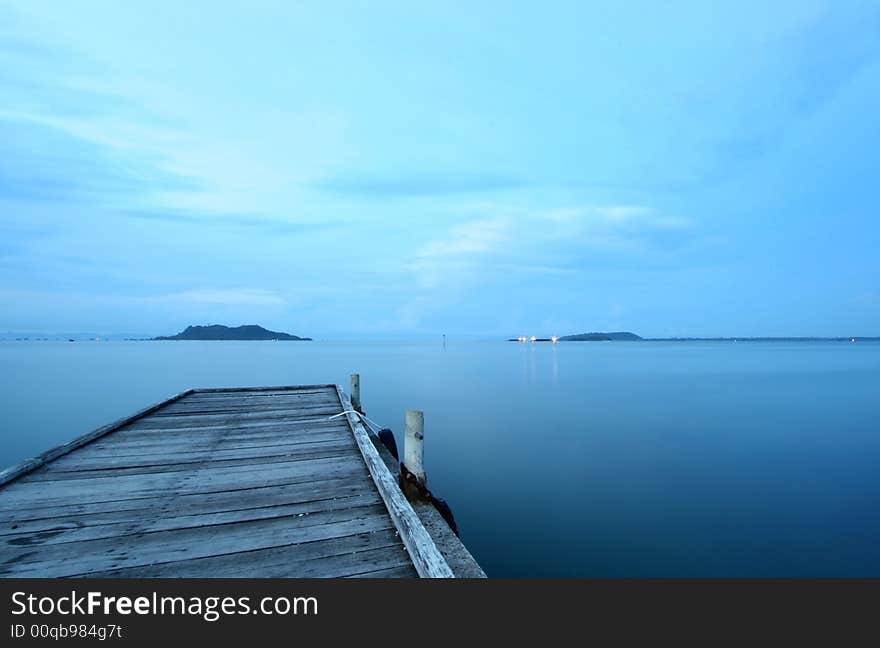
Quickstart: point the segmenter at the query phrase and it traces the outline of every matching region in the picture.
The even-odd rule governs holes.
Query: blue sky
[[[430,3],[338,2],[0,2],[0,331],[173,332],[191,323],[251,323],[315,337],[449,333],[494,336],[628,329],[646,335],[880,335],[880,182],[880,8],[873,2],[434,2]]]

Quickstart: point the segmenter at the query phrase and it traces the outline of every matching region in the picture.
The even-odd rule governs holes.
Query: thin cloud
[[[693,224],[686,218],[662,214],[650,207],[639,205],[584,205],[518,215],[478,219],[455,226],[444,236],[427,242],[414,253],[406,265],[422,291],[399,308],[398,315],[412,326],[434,309],[445,307],[465,297],[476,285],[501,281],[512,276],[523,278],[538,275],[575,275],[590,255],[625,258],[635,252],[642,256],[660,253],[669,247],[667,241],[671,235],[681,239],[688,236]]]
[[[195,179],[165,170],[140,157],[129,155],[112,155],[104,146],[48,125],[0,112],[0,198],[24,199],[40,202],[86,202],[111,198],[129,198],[133,196],[144,196],[160,190],[197,190],[202,187]]]
[[[658,230],[678,230],[690,228],[693,223],[689,218],[661,214],[651,207],[633,205],[589,205],[570,208],[565,208],[549,212],[542,217],[549,222],[560,226],[563,233],[567,236],[571,234],[573,228],[577,233],[619,230],[639,230],[643,231]]]
[[[152,297],[142,298],[146,301],[172,303],[180,303],[206,305],[241,306],[283,306],[288,302],[278,293],[274,291],[261,289],[246,288],[244,289],[197,290],[192,290]]]
[[[347,196],[364,198],[424,197],[453,195],[512,190],[524,186],[523,181],[517,177],[500,174],[472,172],[453,173],[396,174],[385,176],[366,176],[352,175],[327,178],[313,183],[312,187],[324,192]]]
[[[490,251],[507,237],[510,226],[510,221],[500,219],[475,221],[456,227],[449,238],[428,243],[417,252],[416,257],[420,259],[486,252]]]
[[[219,214],[192,212],[186,212],[170,209],[168,210],[128,210],[120,213],[125,217],[172,224],[176,225],[193,226],[230,227],[252,230],[258,230],[264,233],[277,234],[300,234],[337,228],[344,225],[340,222],[303,222],[291,221],[257,215]]]

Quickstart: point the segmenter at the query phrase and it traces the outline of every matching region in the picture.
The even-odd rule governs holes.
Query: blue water
[[[360,372],[366,414],[394,429],[400,443],[404,410],[417,407],[425,411],[428,485],[451,504],[466,544],[491,576],[880,576],[880,343],[582,343],[538,344],[450,342],[444,351],[440,344],[405,343],[129,342],[0,342],[0,464],[11,464],[188,387],[265,385],[331,382],[347,385],[350,372]]]

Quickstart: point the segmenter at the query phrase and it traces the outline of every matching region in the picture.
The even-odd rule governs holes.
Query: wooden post
[[[422,410],[407,410],[405,416],[404,445],[404,465],[406,469],[416,480],[421,487],[426,487],[426,476],[423,461],[424,417]]]
[[[359,374],[355,373],[351,375],[351,401],[355,410],[362,412],[362,409],[360,395]]]

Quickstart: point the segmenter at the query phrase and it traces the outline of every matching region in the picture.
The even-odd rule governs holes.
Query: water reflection
[[[555,343],[551,345],[552,353],[552,384],[557,386],[558,382],[558,357],[557,346]]]

